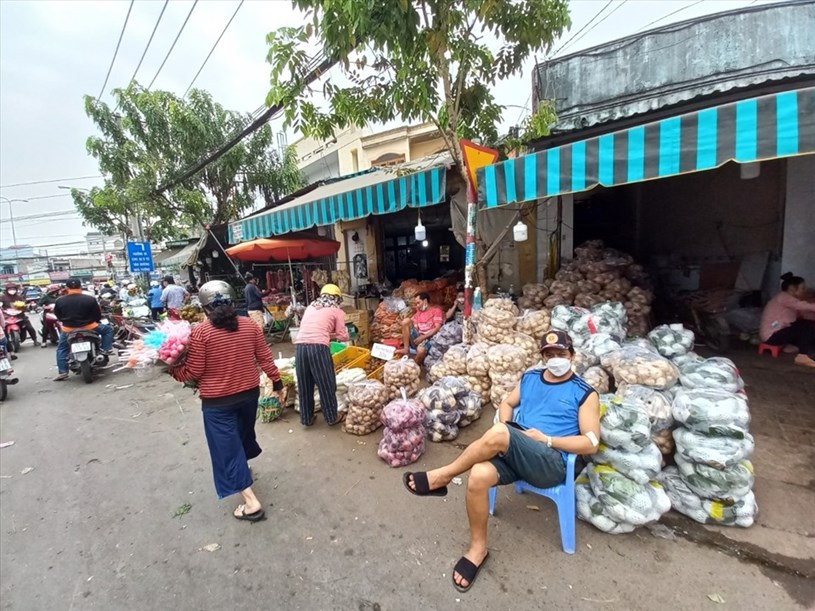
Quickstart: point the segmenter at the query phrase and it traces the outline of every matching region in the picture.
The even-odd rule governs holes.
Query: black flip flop
[[[347,413],[345,412],[340,412],[338,415],[336,420],[328,426],[334,426],[339,424],[345,421]]]
[[[429,489],[429,484],[426,472],[408,472],[403,475],[403,483],[406,489],[412,494],[419,496],[426,496],[443,497],[447,495],[448,489],[446,486],[432,490]],[[415,490],[409,486],[409,481],[410,476],[413,476],[413,481],[415,485]]]
[[[489,556],[489,552],[488,551],[480,565],[476,566],[473,562],[463,556],[458,561],[454,568],[454,572],[452,576],[452,581],[455,588],[461,592],[466,592],[471,588],[475,581],[480,570],[484,565]],[[468,585],[464,587],[455,582],[455,573],[458,573],[464,580],[468,581]]]
[[[265,512],[262,508],[257,511],[253,513],[248,514],[245,512],[245,508],[242,504],[241,515],[235,515],[233,512],[233,515],[236,519],[244,521],[255,522],[265,519]]]

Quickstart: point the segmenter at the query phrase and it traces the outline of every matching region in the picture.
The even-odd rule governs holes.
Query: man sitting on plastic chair
[[[585,455],[595,454],[599,443],[600,416],[598,395],[586,382],[572,372],[571,363],[574,353],[571,338],[562,331],[548,331],[541,342],[541,354],[545,369],[531,369],[524,374],[520,383],[499,406],[499,421],[450,464],[430,472],[405,473],[402,480],[410,492],[419,496],[443,496],[447,494],[447,485],[455,477],[469,471],[466,501],[471,537],[470,548],[454,567],[453,584],[461,592],[469,589],[487,558],[488,497],[490,488],[523,480],[538,488],[548,488],[562,483],[566,475],[565,453]],[[517,409],[513,420],[513,409]]]

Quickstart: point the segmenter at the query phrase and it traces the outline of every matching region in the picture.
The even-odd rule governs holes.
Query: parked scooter
[[[8,386],[16,384],[18,380],[14,375],[14,371],[9,356],[4,347],[0,346],[0,401],[5,401],[8,393]]]
[[[88,384],[93,381],[93,369],[106,366],[109,361],[109,357],[101,352],[101,336],[96,330],[77,330],[67,333],[67,340],[69,347],[69,370],[82,375],[83,380]]]
[[[56,346],[59,341],[59,337],[61,329],[61,325],[54,312],[55,308],[55,304],[48,304],[43,307],[41,318],[42,330],[42,344],[44,348],[49,341]]]

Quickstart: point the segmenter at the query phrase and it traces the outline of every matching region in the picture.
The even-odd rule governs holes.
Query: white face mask
[[[17,294],[17,290],[15,289],[10,289],[8,292],[9,295],[13,296]]]
[[[557,377],[561,377],[571,370],[571,360],[566,358],[558,357],[553,357],[546,362],[546,367],[553,376]]]

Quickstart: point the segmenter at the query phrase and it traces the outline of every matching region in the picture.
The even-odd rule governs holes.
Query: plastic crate
[[[370,356],[370,351],[366,349],[352,346],[349,346],[343,350],[332,355],[335,372],[337,372],[348,367],[352,363],[357,360],[366,355]]]
[[[346,349],[348,347],[343,343],[331,341],[330,346],[330,351],[332,355],[333,355]]]

